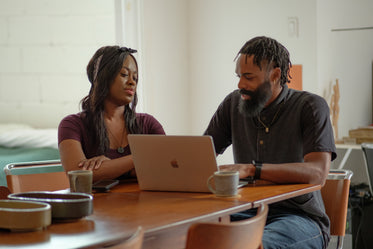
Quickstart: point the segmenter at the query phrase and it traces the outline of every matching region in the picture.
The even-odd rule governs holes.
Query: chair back
[[[116,249],[141,249],[142,247],[144,235],[144,231],[142,227],[140,225],[137,230],[130,238],[123,240],[124,239],[115,240],[106,244],[103,248]]]
[[[3,199],[8,199],[8,195],[11,193],[9,189],[8,188],[4,186],[0,186],[0,200]]]
[[[338,170],[331,169],[326,180],[325,185],[321,188],[321,192],[326,212],[330,220],[330,234],[333,236],[338,236],[338,249],[343,243],[343,236],[345,235],[347,214],[350,182],[353,172],[349,170],[338,169]]]
[[[264,204],[261,204],[258,209],[256,216],[245,220],[227,223],[196,223],[190,226],[187,237],[186,248],[187,249],[256,249],[260,247],[262,242],[262,237],[268,212],[268,205]]]
[[[363,143],[361,145],[364,157],[366,172],[367,170],[368,183],[371,194],[373,194],[373,185],[372,187],[373,181],[373,144],[369,143]]]
[[[5,176],[6,174],[7,185],[9,189],[12,193],[26,192],[31,191],[54,191],[69,188],[69,181],[60,161],[58,160],[50,160],[46,161],[40,161],[8,164],[4,168]]]

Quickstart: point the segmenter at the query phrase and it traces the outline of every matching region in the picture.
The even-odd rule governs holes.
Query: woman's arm
[[[59,148],[61,160],[63,166],[66,172],[73,170],[85,169],[93,171],[93,182],[103,179],[112,179],[116,178],[133,169],[134,167],[133,163],[132,156],[130,155],[115,159],[110,159],[102,155],[102,156],[95,157],[88,159],[85,156],[80,142],[76,140],[72,139],[66,139],[59,144]]]

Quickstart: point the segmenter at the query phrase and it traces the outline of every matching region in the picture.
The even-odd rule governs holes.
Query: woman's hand
[[[253,176],[255,171],[255,167],[251,164],[230,164],[228,165],[220,165],[219,168],[220,171],[238,171],[239,173],[239,178],[245,178],[249,176]]]
[[[78,164],[78,168],[79,167],[85,170],[95,170],[99,169],[102,164],[102,162],[106,161],[111,160],[111,159],[103,155],[95,157],[88,159],[83,160]]]

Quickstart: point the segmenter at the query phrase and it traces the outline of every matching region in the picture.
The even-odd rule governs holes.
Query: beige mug
[[[75,170],[73,171],[69,171],[68,174],[70,185],[70,192],[78,192],[91,194],[92,192],[92,178],[93,178],[91,170]]]
[[[222,197],[230,197],[235,196],[237,195],[239,180],[239,172],[237,171],[216,171],[215,173],[208,178],[207,183],[209,190],[217,196]],[[213,180],[215,188],[213,187],[212,182]]]

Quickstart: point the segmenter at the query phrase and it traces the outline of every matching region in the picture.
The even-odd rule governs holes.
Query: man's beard
[[[243,115],[247,117],[253,117],[257,116],[261,112],[272,95],[271,89],[271,85],[269,81],[265,81],[263,84],[258,87],[255,91],[251,91],[243,89],[240,89],[240,94],[245,94],[250,96],[250,99],[246,100],[240,99],[238,108],[240,113]]]

